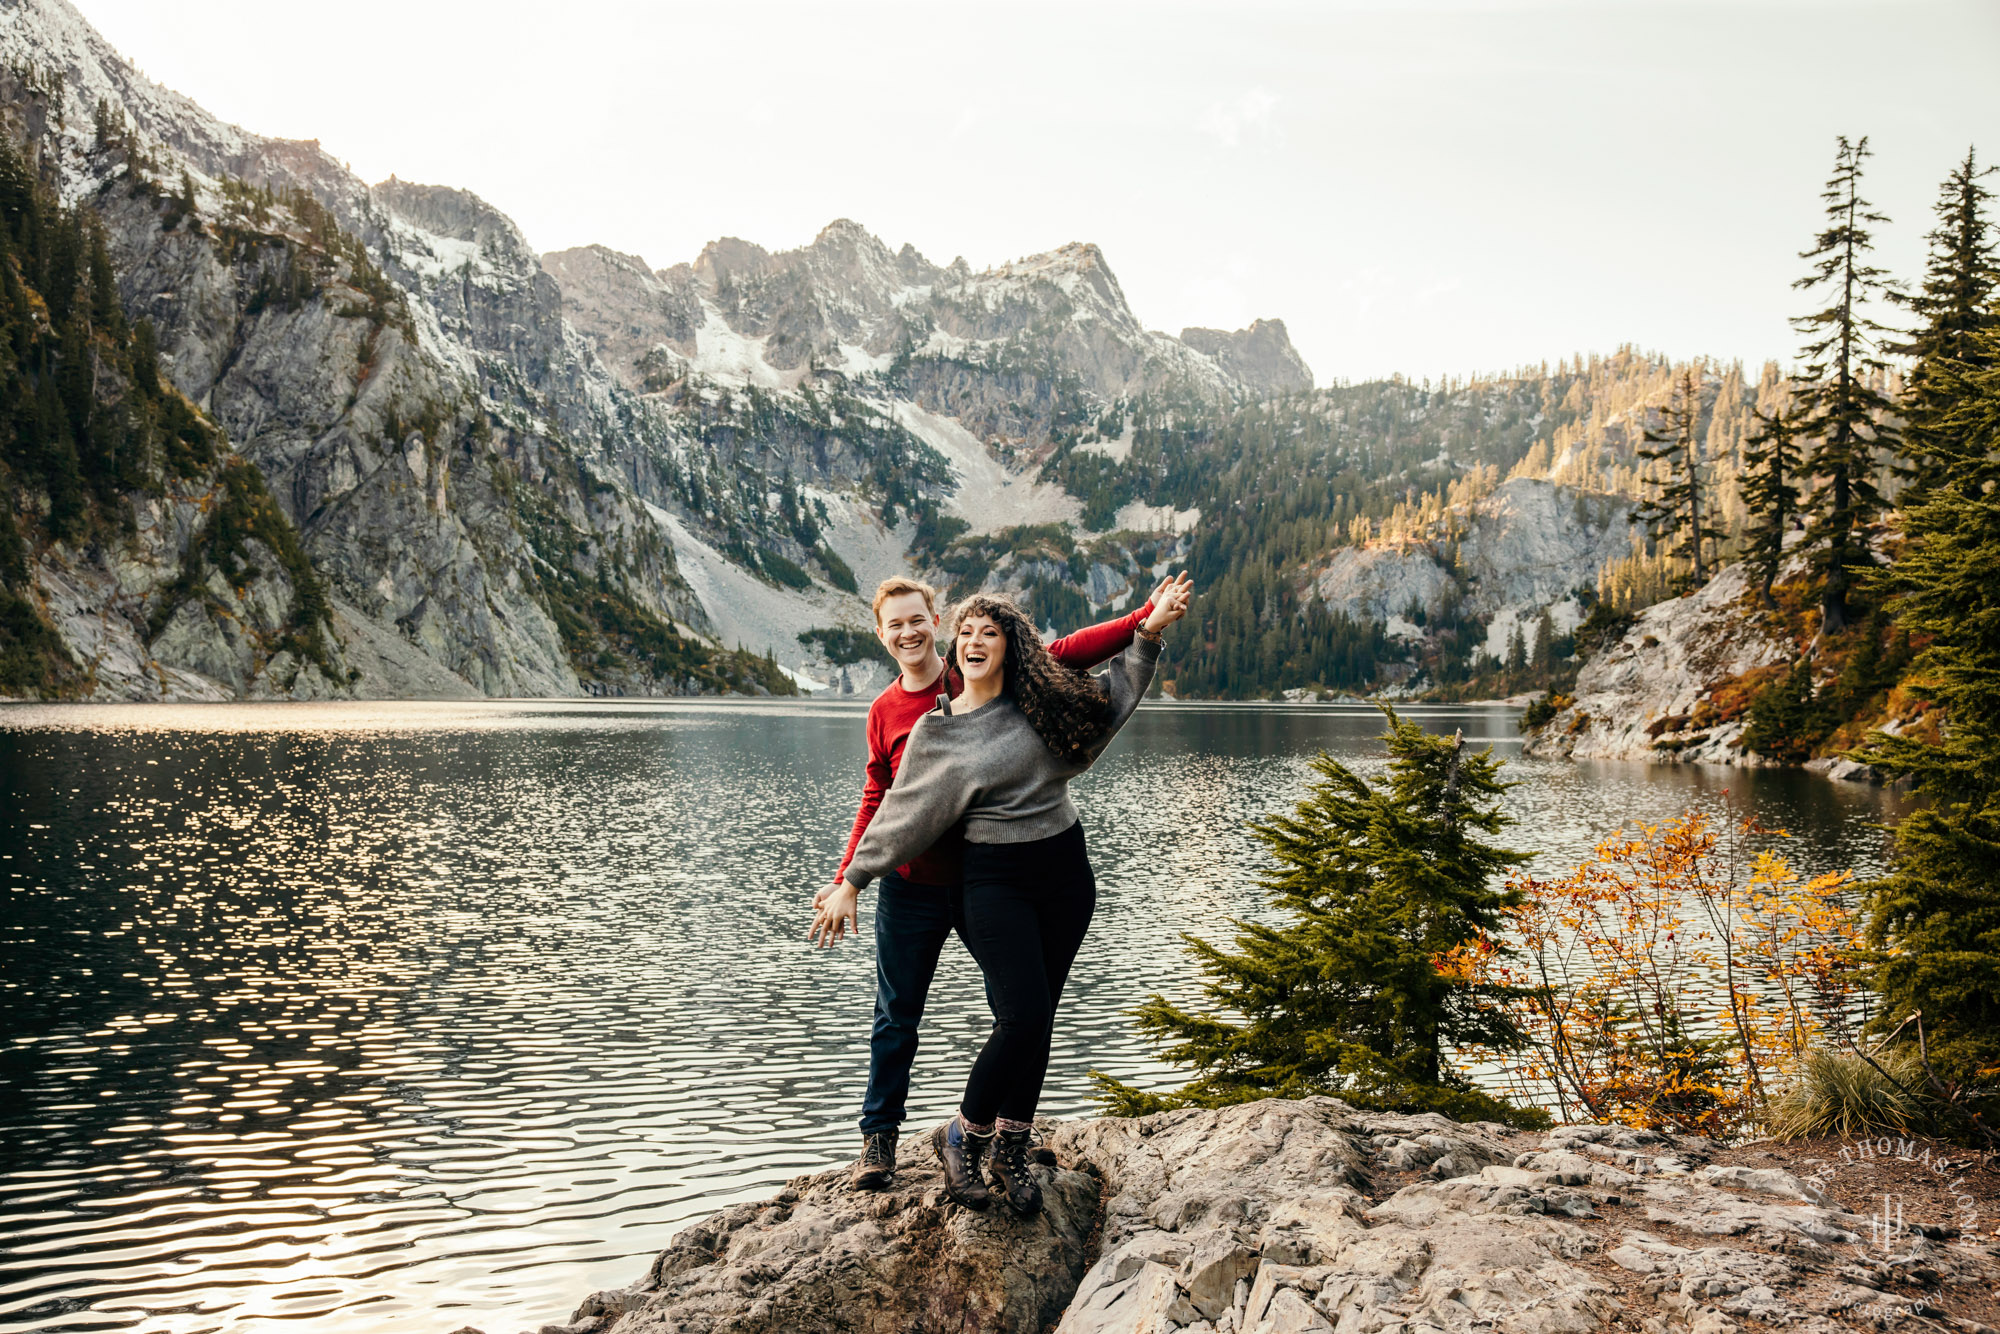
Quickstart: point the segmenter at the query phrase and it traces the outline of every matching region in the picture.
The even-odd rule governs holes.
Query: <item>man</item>
[[[961,839],[954,833],[908,864],[878,881],[875,928],[878,974],[869,1079],[860,1122],[864,1143],[850,1179],[856,1188],[879,1191],[892,1183],[897,1142],[926,998],[946,940],[955,926],[954,907],[960,876]],[[901,669],[871,705],[867,722],[869,753],[862,799],[843,858],[830,883],[815,895],[814,905],[833,925],[818,938],[822,947],[836,943],[847,928],[858,928],[856,891],[843,879],[849,860],[893,780],[911,729],[942,692],[957,697],[963,685],[942,661],[936,640],[940,620],[935,589],[919,580],[895,576],[879,584],[873,599],[877,635]],[[1085,671],[1124,651],[1154,604],[1150,601],[1134,613],[1072,633],[1047,645],[1051,654],[1065,665]],[[1156,600],[1174,581],[1170,575],[1153,594]]]

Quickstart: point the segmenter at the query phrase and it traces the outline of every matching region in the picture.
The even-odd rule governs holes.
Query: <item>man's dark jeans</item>
[[[932,981],[947,939],[957,925],[959,887],[915,884],[892,872],[878,881],[874,917],[877,970],[876,1004],[871,1040],[870,1074],[860,1124],[863,1134],[896,1129],[904,1118],[912,1065],[918,1048],[918,1032]]]

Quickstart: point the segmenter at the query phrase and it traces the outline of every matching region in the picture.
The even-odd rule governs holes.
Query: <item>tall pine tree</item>
[[[1511,1048],[1522,1039],[1512,1020],[1491,1004],[1500,990],[1438,965],[1442,955],[1490,939],[1519,894],[1491,885],[1495,877],[1527,857],[1484,840],[1510,823],[1496,802],[1505,787],[1491,752],[1466,753],[1462,738],[1432,736],[1387,708],[1389,765],[1384,779],[1371,784],[1323,753],[1313,762],[1318,777],[1292,814],[1269,817],[1250,826],[1273,858],[1262,884],[1287,921],[1277,927],[1239,920],[1235,951],[1186,936],[1218,1013],[1195,1013],[1154,994],[1135,1011],[1138,1025],[1170,1061],[1195,1067],[1196,1079],[1175,1094],[1151,1095],[1098,1074],[1102,1102],[1122,1115],[1186,1105],[1215,1106],[1263,1097],[1332,1093],[1365,1105],[1439,1111],[1456,1116],[1532,1121],[1538,1116],[1475,1090],[1451,1062],[1451,1048],[1467,1045]]]
[[[1889,1029],[1921,1010],[1931,1059],[1949,1079],[1992,1087],[2000,1070],[2000,577],[2000,353],[2000,329],[1989,327],[1973,335],[1968,357],[1939,362],[1933,384],[1939,427],[1960,442],[1933,486],[1904,511],[1906,545],[1896,565],[1881,575],[1903,628],[1926,643],[1902,685],[1933,704],[1927,727],[1874,736],[1857,755],[1891,776],[1908,778],[1927,799],[1898,826],[1893,874],[1868,888],[1869,939],[1876,948],[1872,981],[1882,1000],[1880,1024]]]
[[[1677,376],[1670,401],[1660,412],[1660,424],[1646,428],[1645,441],[1653,447],[1638,450],[1639,458],[1664,464],[1654,495],[1635,510],[1635,517],[1648,524],[1663,554],[1692,559],[1692,581],[1697,586],[1707,581],[1706,546],[1723,535],[1713,524],[1702,469],[1698,429],[1701,415],[1700,386],[1691,365]]]
[[[1788,404],[1769,414],[1753,409],[1756,427],[1744,440],[1743,457],[1745,471],[1740,484],[1747,521],[1744,535],[1746,562],[1755,579],[1760,601],[1767,607],[1772,606],[1771,586],[1783,562],[1785,539],[1797,517],[1799,498],[1800,450],[1796,417]]]
[[[1892,405],[1870,379],[1887,368],[1879,349],[1886,329],[1868,314],[1868,304],[1887,292],[1887,272],[1866,262],[1873,243],[1869,225],[1888,221],[1858,193],[1864,164],[1869,155],[1866,136],[1852,143],[1843,135],[1839,138],[1835,168],[1823,192],[1828,224],[1802,258],[1812,262],[1812,271],[1793,287],[1825,294],[1829,305],[1791,322],[1807,340],[1800,351],[1804,366],[1796,389],[1800,435],[1815,442],[1807,473],[1820,484],[1809,494],[1807,542],[1822,580],[1822,631],[1843,630],[1849,621],[1848,599],[1859,570],[1871,564],[1866,530],[1884,506],[1874,475],[1877,452],[1895,445],[1896,431],[1886,420]]]
[[[1986,209],[1993,197],[1981,182],[1994,168],[1979,169],[1971,149],[1943,183],[1935,210],[1939,224],[1929,235],[1929,254],[1922,289],[1908,300],[1922,322],[1900,350],[1913,358],[1900,405],[1905,422],[1905,447],[1913,462],[1913,487],[1919,495],[1940,483],[1967,447],[1951,420],[1956,401],[1950,369],[1954,364],[1971,370],[1990,363],[1989,344],[1977,336],[2000,319],[1993,304],[2000,277]]]

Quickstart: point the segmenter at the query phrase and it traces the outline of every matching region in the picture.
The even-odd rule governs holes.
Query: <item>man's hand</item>
[[[1185,615],[1191,595],[1192,583],[1190,576],[1183,572],[1178,575],[1170,575],[1162,581],[1152,598],[1153,608],[1142,624],[1142,628],[1150,632],[1157,633]]]
[[[844,880],[837,884],[824,887],[814,896],[815,914],[808,941],[824,948],[835,945],[846,931],[851,931],[858,939],[858,889]]]

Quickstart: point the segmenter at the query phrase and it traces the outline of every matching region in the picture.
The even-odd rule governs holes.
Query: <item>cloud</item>
[[[1262,87],[1248,89],[1232,103],[1218,101],[1210,104],[1198,121],[1198,128],[1226,148],[1238,148],[1246,138],[1269,139],[1277,132],[1273,114],[1280,98]]]

